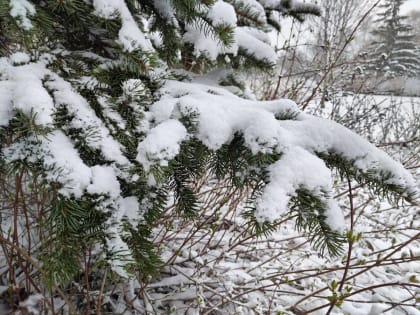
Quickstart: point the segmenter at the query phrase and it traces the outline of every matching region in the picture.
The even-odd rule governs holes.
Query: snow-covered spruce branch
[[[341,205],[334,199],[333,169],[365,185],[378,195],[397,201],[415,201],[418,187],[409,172],[382,151],[339,124],[303,113],[291,100],[256,101],[243,77],[246,72],[271,69],[278,58],[266,31],[280,28],[283,15],[291,15],[301,20],[305,14],[319,15],[318,6],[294,1],[194,1],[93,0],[49,1],[10,0],[0,2],[0,187],[8,188],[0,191],[2,264],[6,266],[1,281],[7,289],[9,312],[22,308],[54,314],[61,312],[72,314],[135,313],[194,310],[236,312],[285,310],[300,297],[301,284],[295,279],[271,280],[280,267],[284,275],[308,258],[323,262],[341,254],[345,241],[343,232],[346,227]],[[289,289],[294,292],[292,300],[267,299],[255,290],[274,287],[283,295]],[[317,257],[307,244],[312,244],[324,258]],[[23,297],[41,293],[43,300]],[[223,286],[217,287],[209,278],[219,279]],[[284,237],[273,233],[283,228]]]

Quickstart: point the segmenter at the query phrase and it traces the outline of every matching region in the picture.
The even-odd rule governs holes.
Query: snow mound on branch
[[[95,14],[102,18],[111,19],[116,17],[120,17],[122,25],[119,34],[119,41],[124,48],[126,50],[130,52],[135,50],[152,51],[154,50],[150,41],[140,29],[128,8],[124,0],[94,0],[93,5],[95,10]]]
[[[228,47],[215,38],[214,35],[207,32],[198,25],[194,24],[189,24],[185,26],[186,32],[183,36],[184,42],[190,43],[194,45],[194,52],[197,56],[201,55],[205,56],[211,60],[215,60],[221,54],[231,54],[236,55],[238,47],[235,42]]]
[[[264,8],[261,3],[260,3],[256,0],[235,0],[234,3],[236,4],[240,7],[246,8],[257,22],[261,24],[265,24],[267,22],[266,13]]]
[[[281,153],[280,159],[268,168],[269,180],[257,205],[256,216],[260,222],[277,220],[287,210],[287,205],[298,189],[303,188],[308,190],[323,201],[327,208],[327,221],[333,229],[342,229],[344,221],[338,207],[330,197],[332,193],[332,181],[330,171],[317,155],[321,153],[337,154],[351,163],[362,172],[373,172],[380,179],[383,171],[391,175],[386,183],[401,186],[408,194],[417,193],[416,183],[409,172],[383,152],[362,138],[337,123],[300,113],[295,103],[289,100],[279,100],[263,102],[243,99],[220,87],[216,87],[205,84],[169,81],[160,89],[161,99],[150,107],[150,124],[154,126],[145,140],[139,144],[138,159],[148,171],[153,164],[165,165],[168,159],[174,157],[179,150],[180,142],[188,138],[184,130],[173,132],[167,127],[175,124],[176,119],[191,119],[197,125],[190,137],[195,137],[212,150],[216,150],[229,143],[237,133],[243,136],[245,145],[254,153]]]
[[[373,145],[363,138],[337,123],[326,119],[318,118],[308,115],[300,114],[297,120],[280,121],[281,126],[290,131],[294,136],[292,141],[294,145],[301,146],[314,153],[335,153],[343,156],[346,160],[354,162],[355,166],[363,172],[367,172],[372,170],[376,171],[379,180],[380,176],[379,172],[383,171],[391,174],[391,178],[386,183],[393,184],[405,188],[408,193],[416,193],[417,189],[416,182],[410,173],[399,163],[395,161],[387,154]]]
[[[87,191],[91,194],[108,194],[112,198],[118,198],[121,192],[120,185],[118,181],[114,170],[112,167],[108,166],[94,165],[91,169],[92,176],[90,185],[87,187]]]
[[[213,26],[223,25],[236,26],[236,24],[237,20],[235,11],[233,7],[229,4],[221,0],[218,0],[210,9],[207,14],[207,16],[212,22]]]
[[[20,64],[24,64],[29,62],[30,61],[30,57],[27,53],[21,52],[17,52],[9,56],[9,61],[10,59],[11,63],[15,65]]]
[[[236,31],[236,39],[238,46],[245,50],[249,54],[253,55],[257,59],[262,60],[266,60],[274,65],[277,59],[277,55],[272,47],[268,44],[260,40],[260,35],[255,36],[254,32],[249,29],[250,28],[244,27],[238,27]]]
[[[267,61],[274,64],[277,60],[277,56],[273,48],[268,44],[261,40],[261,34],[251,30],[246,27],[236,27],[235,30],[234,42],[227,46],[222,43],[211,34],[206,33],[202,28],[194,24],[185,26],[187,31],[183,36],[183,40],[194,45],[194,51],[197,56],[202,54],[214,61],[219,55],[226,54],[230,54],[237,55],[239,49],[245,50],[247,54],[252,55],[257,59]]]
[[[121,192],[116,173],[113,167],[109,166],[96,165],[89,167],[83,162],[74,146],[72,142],[63,132],[57,130],[47,135],[47,137],[42,139],[43,154],[42,159],[47,170],[47,176],[50,181],[62,184],[60,191],[61,194],[68,197],[73,196],[80,197],[86,192],[92,194],[106,195],[113,199],[118,199]]]
[[[219,0],[210,7],[207,12],[207,17],[213,26],[227,26],[233,29],[233,42],[228,45],[223,43],[213,34],[197,22],[185,25],[186,32],[183,36],[183,42],[191,43],[194,47],[194,52],[196,56],[203,55],[212,60],[216,60],[219,55],[230,54],[236,56],[241,50],[259,60],[273,64],[277,61],[277,56],[273,48],[268,44],[269,40],[263,33],[254,30],[248,27],[237,27],[237,16],[233,6],[223,1]],[[257,14],[261,13],[264,17],[256,16],[263,24],[266,22],[265,18],[264,10],[261,5],[253,1],[242,2],[247,8],[251,8]],[[201,23],[206,23],[203,19]]]
[[[13,92],[15,85],[13,82],[5,81],[0,81],[0,126],[7,126],[10,119],[12,119],[13,115],[13,110],[11,105],[12,103],[12,98]]]
[[[55,110],[53,101],[50,95],[43,87],[42,79],[44,78],[46,73],[42,65],[37,64],[25,65],[14,67],[10,64],[17,60],[23,61],[28,60],[17,56],[11,56],[11,59],[1,58],[0,63],[0,69],[1,75],[0,80],[0,92],[2,99],[0,103],[0,113],[2,113],[0,120],[0,125],[7,125],[8,121],[13,117],[12,113],[18,110],[29,116],[34,115],[35,123],[46,126],[51,125],[53,121],[52,116]]]
[[[160,15],[166,19],[168,23],[178,26],[178,23],[175,16],[175,11],[171,4],[171,0],[153,0],[153,4],[156,9]]]
[[[128,161],[121,151],[121,145],[111,137],[109,131],[101,120],[97,116],[86,100],[78,93],[74,90],[72,86],[58,75],[46,68],[46,64],[42,61],[15,66],[13,65],[16,58],[10,58],[0,58],[0,126],[7,126],[9,121],[16,113],[16,111],[20,111],[29,117],[33,117],[36,124],[44,126],[52,126],[57,108],[64,106],[72,117],[70,123],[66,128],[72,128],[79,129],[86,135],[85,139],[89,146],[100,151],[107,160],[126,165]],[[18,58],[22,61],[28,60],[28,58]]]
[[[30,30],[33,26],[28,16],[33,16],[36,12],[35,8],[33,4],[26,0],[11,0],[10,3],[10,15],[15,18],[17,19],[18,23],[22,28],[26,30]]]
[[[316,195],[322,195],[324,191],[332,192],[331,172],[322,160],[300,147],[292,147],[283,154],[279,160],[269,167],[269,183],[264,187],[263,192],[257,201],[257,219],[260,223],[267,221],[271,222],[275,220],[282,214],[286,212],[288,204],[291,198],[299,188],[304,188]],[[335,210],[327,217],[334,218],[329,221],[331,227],[337,230],[343,230],[345,225],[341,211],[336,205],[333,199],[327,198],[327,206]]]
[[[177,120],[171,119],[166,121],[165,121],[150,130],[146,138],[140,142],[137,149],[138,151],[137,159],[143,166],[148,171],[155,160],[161,165],[166,166],[168,161],[174,158],[179,153],[180,143],[186,139],[187,135],[187,129]]]
[[[90,184],[92,175],[91,169],[81,160],[77,151],[74,147],[69,138],[60,131],[56,131],[48,135],[48,138],[43,139],[43,145],[47,153],[44,158],[44,165],[49,169],[54,168],[55,170],[48,173],[48,180],[61,183],[64,186],[60,189],[60,193],[65,196],[75,195],[75,197],[79,197],[83,194],[86,187]]]

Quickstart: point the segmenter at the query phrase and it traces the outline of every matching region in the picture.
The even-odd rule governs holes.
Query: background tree
[[[420,46],[420,30],[419,32],[420,26],[420,10],[414,10],[408,13],[408,20],[411,25],[412,25],[414,34],[415,36],[415,40],[418,46],[419,44]]]
[[[407,23],[407,16],[400,16],[400,8],[403,3],[403,0],[387,0],[379,6],[380,11],[378,17],[375,21],[376,27],[372,30],[373,40],[368,50],[370,51],[368,64],[375,64],[374,68],[371,68],[377,76],[384,76],[388,78],[399,76],[413,77],[419,75],[420,65],[420,61],[418,49],[415,42],[415,36],[413,32],[413,27]]]

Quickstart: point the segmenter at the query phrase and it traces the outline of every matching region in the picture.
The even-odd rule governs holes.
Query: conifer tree
[[[400,15],[400,9],[405,0],[385,0],[379,7],[380,11],[375,21],[375,27],[372,32],[373,40],[368,50],[370,55],[367,63],[372,65],[370,70],[375,71],[378,76],[383,75],[388,78],[400,76],[412,77],[420,75],[420,57],[418,48],[415,42],[415,37],[412,26],[406,22],[407,16]]]
[[[238,188],[252,190],[244,216],[248,218],[251,226],[261,234],[270,233],[284,211],[296,211],[298,229],[311,232],[313,245],[323,253],[337,256],[344,240],[341,212],[331,196],[331,168],[372,188],[375,192],[395,200],[415,198],[416,186],[408,172],[382,152],[339,125],[300,113],[297,105],[287,99],[261,103],[252,99],[240,75],[245,71],[269,70],[275,64],[276,56],[265,31],[281,26],[281,15],[288,14],[302,19],[305,14],[320,14],[316,6],[295,1],[217,0],[112,0],[70,0],[58,1],[0,0],[0,188],[2,262],[7,262],[10,300],[19,300],[22,289],[27,294],[42,293],[52,298],[46,306],[54,314],[53,296],[60,295],[69,311],[94,309],[88,296],[85,300],[68,299],[67,294],[100,289],[104,280],[114,284],[123,279],[135,277],[141,283],[146,283],[161,270],[161,261],[152,240],[153,227],[160,223],[161,216],[169,201],[174,201],[177,215],[192,220],[201,204],[192,184],[210,173],[215,182],[224,180]],[[73,286],[74,279],[86,279],[81,286]]]

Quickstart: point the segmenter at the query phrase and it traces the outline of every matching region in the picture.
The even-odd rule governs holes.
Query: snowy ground
[[[181,221],[169,226],[164,224],[156,229],[156,241],[160,244],[166,265],[163,275],[142,291],[140,305],[153,314],[361,314],[420,314],[418,306],[420,287],[419,207],[410,205],[395,206],[370,194],[366,189],[344,179],[335,185],[336,198],[346,215],[346,223],[349,230],[353,220],[353,231],[346,236],[354,241],[350,250],[347,246],[339,258],[320,257],[312,248],[307,237],[294,230],[295,223],[293,215],[285,214],[276,232],[265,238],[252,238],[245,220],[241,217],[241,199],[246,192],[239,192],[229,188],[224,189],[225,193],[221,196],[219,187],[204,185],[197,188],[202,194],[204,209],[194,224]],[[357,99],[359,106],[355,109],[353,96],[340,97],[339,104],[331,101],[320,115],[333,117],[376,143],[402,162],[419,178],[419,158],[418,149],[420,98],[392,98],[388,96],[367,96]],[[341,105],[339,112],[334,112],[335,105]],[[330,309],[331,301],[335,301],[337,306]]]

